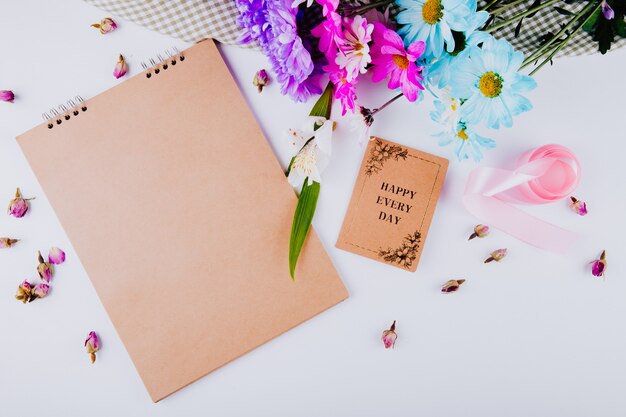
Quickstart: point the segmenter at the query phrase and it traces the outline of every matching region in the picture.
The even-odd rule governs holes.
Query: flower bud
[[[606,250],[604,250],[601,254],[599,259],[592,261],[592,275],[596,276],[597,277],[603,277],[606,271],[607,267],[606,254]]]
[[[465,279],[454,279],[446,282],[442,287],[441,292],[445,294],[453,293],[459,290],[460,286],[465,282]]]
[[[260,69],[255,75],[253,81],[253,85],[257,87],[258,88],[258,92],[261,93],[263,89],[263,87],[269,84],[270,80],[266,70],[264,69]]]
[[[27,213],[29,209],[29,205],[28,200],[33,198],[24,199],[21,194],[19,188],[16,189],[15,197],[11,201],[8,208],[8,214],[9,214],[17,218],[21,218]]]
[[[84,343],[87,353],[90,353],[91,362],[94,363],[96,359],[96,352],[99,351],[101,343],[100,344],[99,338],[95,332],[91,331],[88,336]]]
[[[569,207],[575,212],[581,216],[583,216],[587,214],[587,210],[586,203],[575,198],[574,196],[570,197],[570,198],[572,202]]]
[[[116,63],[113,74],[114,75],[116,79],[118,79],[125,75],[127,72],[127,66],[125,61],[122,55],[120,54],[117,62]]]
[[[506,248],[502,248],[492,252],[488,258],[484,261],[484,263],[488,263],[494,261],[499,262],[506,256],[508,252]]]
[[[41,279],[47,283],[49,283],[52,277],[52,267],[50,263],[49,262],[45,262],[40,252],[38,252],[38,257],[39,265],[37,266],[37,270]]]
[[[14,102],[14,97],[15,99],[14,93],[10,90],[0,90],[0,101],[2,101],[12,103]]]
[[[473,238],[479,237],[477,238],[482,238],[488,235],[490,231],[490,230],[489,226],[480,224],[476,226],[475,225],[474,232],[470,236],[468,240],[475,239]]]
[[[22,301],[24,303],[30,302],[32,298],[32,288],[31,284],[27,281],[25,280],[23,283],[18,286],[17,292],[15,298],[18,300]]]
[[[91,27],[99,28],[101,34],[106,34],[111,32],[117,29],[117,25],[115,21],[108,17],[103,19],[102,19],[99,24],[92,24]]]
[[[12,246],[14,244],[20,240],[9,238],[0,238],[0,249],[8,248]]]
[[[35,285],[32,289],[31,295],[33,300],[37,298],[43,298],[48,295],[50,288],[51,287],[47,284],[43,283],[38,283],[40,284]]]
[[[395,332],[395,326],[396,322],[395,319],[390,328],[390,329],[383,331],[383,333],[381,339],[384,343],[385,349],[394,348],[397,337],[397,335]]]

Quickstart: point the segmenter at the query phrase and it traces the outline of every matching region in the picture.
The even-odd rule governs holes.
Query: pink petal
[[[422,41],[417,41],[410,44],[407,50],[407,52],[416,58],[411,60],[414,61],[420,57],[421,57],[425,49],[425,43]]]
[[[65,260],[65,254],[62,250],[57,247],[52,247],[50,250],[48,258],[48,262],[52,264],[62,264]]]

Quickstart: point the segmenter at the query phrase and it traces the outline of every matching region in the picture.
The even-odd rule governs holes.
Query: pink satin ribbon
[[[463,202],[467,210],[486,224],[501,230],[527,243],[552,252],[564,253],[577,241],[577,234],[536,218],[513,206],[512,203],[523,204],[544,204],[562,200],[569,197],[577,187],[580,181],[581,173],[580,163],[572,151],[560,145],[550,144],[529,151],[521,156],[514,170],[491,168],[477,168],[471,172],[467,183]]]

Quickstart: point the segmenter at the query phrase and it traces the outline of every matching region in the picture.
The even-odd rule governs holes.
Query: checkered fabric
[[[83,0],[106,11],[114,17],[126,19],[153,30],[190,42],[196,42],[208,38],[213,38],[225,44],[236,44],[240,30],[235,20],[238,13],[234,0]],[[515,36],[515,24],[507,26],[494,33],[495,37],[508,39],[515,48],[527,54],[534,51],[540,44],[541,37],[549,33],[555,33],[572,18],[559,13],[551,6],[530,17],[524,18],[519,35]],[[559,53],[559,55],[583,55],[597,52],[597,45],[588,33],[581,30],[573,38]],[[506,19],[529,9],[535,0],[524,0],[501,14],[502,18]],[[563,2],[556,3],[559,7],[576,12],[585,6],[585,2],[576,2],[570,5]],[[313,14],[305,14],[306,25],[312,27],[317,21]],[[626,45],[626,38],[622,38],[612,44],[612,50]],[[358,4],[370,2],[368,0],[346,0],[342,3]],[[392,15],[397,14],[399,10],[394,5],[391,10]],[[481,4],[487,3],[481,0]]]

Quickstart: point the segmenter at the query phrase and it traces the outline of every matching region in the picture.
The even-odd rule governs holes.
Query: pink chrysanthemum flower
[[[367,65],[371,62],[369,43],[372,38],[372,32],[374,28],[373,24],[368,24],[366,19],[359,15],[352,18],[344,18],[344,27],[343,36],[339,45],[339,52],[335,58],[335,62],[341,68],[346,70],[348,81],[355,80],[361,72],[365,74]]]
[[[372,55],[373,72],[372,81],[377,82],[381,81],[389,77],[388,88],[393,89],[400,88],[402,92],[410,102],[416,101],[419,94],[419,90],[425,89],[420,82],[423,78],[421,74],[422,67],[417,66],[415,62],[424,53],[425,47],[424,42],[420,41],[413,42],[405,49],[402,39],[397,33],[392,30],[388,29],[380,23],[376,22],[374,24]]]

